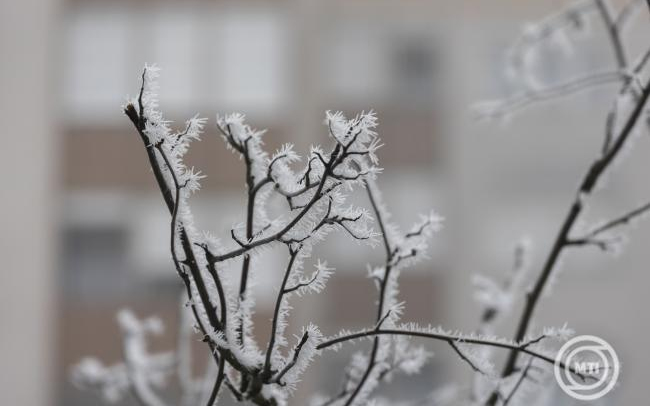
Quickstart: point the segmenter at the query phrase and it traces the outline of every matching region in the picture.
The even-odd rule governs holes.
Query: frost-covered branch
[[[150,354],[147,347],[147,335],[160,335],[163,329],[161,321],[156,318],[138,320],[133,313],[127,310],[121,310],[116,317],[123,336],[122,348],[125,362],[108,367],[104,366],[101,362],[93,358],[87,358],[78,363],[73,369],[72,374],[73,383],[79,387],[98,390],[104,399],[110,402],[115,402],[121,400],[130,391],[137,401],[144,406],[161,406],[166,404],[156,391],[164,385],[173,371],[176,360],[173,353]]]
[[[543,86],[537,88],[524,90],[520,93],[509,97],[503,100],[495,100],[485,101],[475,104],[473,107],[476,114],[480,119],[492,119],[507,116],[538,102],[553,100],[582,91],[590,89],[600,86],[619,82],[627,78],[625,72],[615,71],[607,71],[590,73],[574,78],[562,83]]]
[[[624,240],[622,236],[618,235],[609,235],[610,230],[629,224],[637,218],[642,217],[650,210],[650,202],[643,205],[615,218],[595,227],[580,237],[575,237],[571,238],[566,242],[567,246],[594,246],[606,252],[616,252],[619,244]]]
[[[628,117],[625,124],[608,151],[595,159],[584,176],[578,190],[577,196],[570,208],[560,229],[542,270],[537,279],[532,289],[527,296],[527,300],[515,336],[515,341],[520,341],[526,334],[539,299],[564,248],[570,245],[569,235],[576,221],[584,208],[584,200],[590,195],[602,176],[617,156],[629,138],[643,112],[644,107],[650,93],[650,83],[646,83],[640,98],[636,105]],[[502,375],[507,376],[513,372],[516,363],[518,351],[513,349],[508,359]]]
[[[251,130],[245,127],[247,134],[246,138],[237,140],[233,134],[233,123],[225,121],[217,120],[217,126],[224,138],[233,149],[240,153],[244,160],[246,168],[247,201],[246,206],[245,233],[246,241],[250,242],[254,236],[255,228],[255,215],[256,199],[261,188],[272,179],[271,176],[275,163],[282,159],[289,159],[288,154],[285,154],[274,157],[268,166],[267,175],[264,179],[257,181],[256,176],[260,169],[257,167],[262,166],[265,155],[261,148],[261,140],[262,132]],[[246,254],[242,262],[241,274],[239,288],[239,301],[245,301],[248,284],[248,279],[251,263],[251,256]],[[244,320],[239,321],[239,329],[238,340],[242,345],[245,335],[244,329],[245,325]],[[245,244],[237,238],[233,230],[231,230],[231,236],[242,248]]]
[[[388,223],[390,216],[381,199],[381,195],[373,181],[366,181],[365,186],[377,223],[380,229],[385,253],[385,259],[383,267],[373,270],[370,276],[378,282],[379,292],[375,326],[375,330],[379,330],[383,325],[393,326],[398,320],[402,310],[402,304],[397,301],[399,271],[405,266],[413,263],[426,251],[426,241],[434,231],[439,229],[442,219],[436,215],[424,216],[421,222],[413,227],[411,231],[402,235],[393,224]],[[418,347],[413,348],[398,340],[381,340],[377,335],[373,340],[373,344],[365,367],[353,363],[349,368],[358,372],[346,374],[346,383],[344,383],[344,390],[323,404],[331,404],[345,399],[345,405],[364,404],[374,388],[384,379],[390,376],[389,372],[402,363],[401,359],[411,359],[412,355],[418,352],[420,360],[427,359],[422,349]],[[397,359],[393,363],[387,362],[392,352]],[[417,370],[421,364],[413,363],[413,369]]]
[[[300,341],[294,350],[293,355],[294,353],[292,360],[284,366],[284,368],[280,371],[277,374],[273,379],[273,382],[279,384],[283,386],[286,385],[282,380],[282,379],[297,363],[300,356],[301,351],[303,347],[307,342],[309,338],[309,332],[305,330]]]
[[[635,217],[644,213],[648,208],[644,206],[590,231],[582,237],[571,237],[572,233],[578,220],[584,212],[585,203],[598,185],[602,177],[617,159],[632,137],[633,132],[641,122],[647,121],[646,103],[650,93],[650,80],[642,78],[649,56],[647,52],[640,56],[628,75],[624,76],[613,107],[607,117],[605,135],[602,151],[593,161],[584,175],[576,193],[576,196],[556,236],[542,268],[526,297],[523,311],[520,317],[514,338],[514,342],[520,342],[527,334],[540,298],[545,290],[561,255],[567,247],[577,246],[594,245],[606,250],[610,249],[612,241],[601,238],[600,234],[612,228],[626,223]],[[515,46],[515,54],[520,56],[528,52],[533,52],[536,46],[562,30],[566,25],[559,22],[577,21],[578,16],[582,17],[596,7],[607,31],[619,71],[624,72],[629,70],[627,52],[622,41],[621,30],[624,23],[637,8],[630,5],[624,8],[619,14],[615,14],[606,0],[590,0],[576,3],[562,12],[539,23],[529,36],[530,41],[518,40]],[[511,349],[501,374],[501,378],[507,378],[516,371],[518,356],[522,351],[516,348]],[[543,86],[531,86],[530,80],[527,85],[527,92],[534,95],[543,94]],[[524,77],[532,68],[529,64],[521,63],[515,66]],[[487,401],[487,405],[495,405],[501,396],[496,389]],[[621,114],[625,114],[624,119],[620,119]]]
[[[626,23],[639,11],[640,0],[632,0],[616,14],[607,0],[585,0],[575,2],[561,11],[539,22],[527,25],[522,35],[516,39],[509,53],[507,72],[522,88],[518,93],[501,100],[482,101],[474,105],[474,110],[478,117],[484,119],[493,119],[508,116],[535,103],[552,100],[598,86],[616,83],[628,84],[636,80],[638,69],[630,66],[626,47],[622,37]],[[596,11],[606,30],[615,61],[616,71],[608,67],[601,70],[581,74],[574,78],[558,83],[543,83],[534,72],[539,59],[539,50],[543,47],[556,47],[567,53],[573,52],[572,35],[576,32],[585,31],[591,16]]]
[[[619,69],[624,69],[628,66],[626,51],[625,47],[621,39],[620,25],[617,25],[616,18],[607,0],[594,0],[598,9],[607,31],[616,60]]]
[[[274,231],[262,234],[245,242],[238,240],[238,248],[224,253],[209,253],[208,261],[212,263],[220,262],[238,257],[256,248],[275,242],[281,242],[289,236],[289,240],[297,240],[289,235],[295,232],[309,215],[314,213],[325,200],[333,201],[340,207],[344,200],[339,190],[346,186],[350,187],[368,178],[374,177],[381,169],[376,166],[377,160],[374,152],[380,147],[374,130],[376,119],[373,113],[362,114],[351,120],[347,120],[339,113],[328,113],[326,121],[329,129],[330,138],[336,142],[326,159],[321,148],[312,147],[308,167],[303,175],[295,175],[285,163],[299,159],[287,146],[269,161],[265,154],[261,154],[256,160],[263,160],[269,163],[265,176],[253,188],[270,183],[275,185],[274,190],[286,196],[289,201],[292,210],[299,209],[298,213],[288,222]],[[254,140],[260,137],[260,133],[250,134],[250,128],[244,125],[242,116],[234,115],[221,120],[228,139],[236,139],[229,142],[233,149],[246,151],[249,140]],[[349,226],[350,219],[343,217],[335,217],[324,221],[329,224],[337,223],[352,235],[359,239],[372,239],[373,234],[357,234]],[[296,198],[303,198],[304,204],[294,205]],[[233,129],[238,127],[240,135],[233,134]],[[299,185],[306,182],[304,188]],[[310,233],[319,230],[309,230]]]
[[[487,373],[483,371],[480,367],[478,367],[472,359],[462,351],[458,345],[452,340],[453,341],[448,341],[448,343],[461,359],[462,360],[468,364],[474,371],[479,373],[483,375],[486,375]]]
[[[299,253],[300,248],[295,249],[289,248],[290,253],[290,257],[281,286],[280,286],[274,310],[270,337],[267,349],[263,372],[268,377],[272,373],[271,368],[271,358],[275,344],[278,325],[280,321],[282,304],[285,295],[293,290],[287,289],[287,284],[289,280],[294,263]]]
[[[124,110],[136,129],[145,146],[150,165],[165,202],[172,217],[172,254],[177,272],[185,284],[186,289],[197,323],[206,336],[208,330],[205,325],[205,320],[199,315],[204,314],[212,328],[218,328],[219,323],[210,303],[209,295],[193,250],[188,231],[184,225],[178,226],[176,220],[181,202],[181,182],[178,178],[175,165],[179,165],[179,171],[184,173],[183,184],[195,185],[197,175],[190,171],[186,171],[178,160],[186,152],[190,142],[199,138],[203,122],[196,120],[191,121],[188,125],[186,134],[181,137],[171,134],[166,122],[157,108],[158,104],[155,92],[157,87],[158,68],[151,66],[146,66],[142,74],[142,83],[137,101],[128,103]],[[182,261],[176,258],[176,232],[178,234],[185,257]],[[165,140],[175,147],[171,149],[175,159],[174,166],[170,159],[165,153]],[[201,310],[196,304],[193,298],[197,293],[201,301]],[[189,213],[183,212],[188,218],[188,224],[193,223]],[[174,174],[170,181],[168,173]],[[190,275],[184,269],[189,267]]]
[[[512,307],[517,297],[520,293],[529,271],[531,243],[526,237],[516,244],[514,248],[512,270],[508,276],[500,283],[482,275],[475,275],[473,281],[475,288],[475,300],[482,306],[481,325],[481,330],[485,333],[492,333],[494,326],[498,320],[508,316],[512,312]]]
[[[316,348],[321,350],[333,347],[338,348],[339,345],[345,342],[382,335],[397,336],[405,336],[427,338],[445,342],[454,346],[458,344],[485,346],[506,349],[525,353],[552,365],[556,362],[554,356],[530,349],[531,345],[538,344],[541,338],[526,339],[518,343],[500,339],[469,335],[456,334],[448,332],[439,328],[421,328],[416,325],[408,324],[394,329],[378,329],[366,330],[353,333],[347,333],[320,343]],[[561,367],[566,369],[582,379],[589,379],[593,378],[588,375],[576,370],[569,365],[560,364]]]
[[[535,357],[530,356],[528,361],[525,367],[522,371],[512,390],[504,400],[503,402],[503,406],[507,406],[514,397],[518,390],[521,386],[525,379],[527,379],[529,374],[530,369],[532,368]]]
[[[632,210],[603,224],[596,227],[587,234],[585,238],[591,238],[595,237],[600,234],[610,230],[621,226],[630,224],[633,220],[637,218],[645,215],[650,209],[650,202],[648,202],[639,207]]]

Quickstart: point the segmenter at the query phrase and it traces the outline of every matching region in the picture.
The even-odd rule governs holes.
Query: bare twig
[[[334,161],[338,156],[340,151],[340,144],[337,144],[331,154],[330,160],[321,179],[313,196],[306,205],[287,225],[277,232],[265,238],[248,243],[242,247],[221,255],[215,255],[209,252],[208,260],[212,263],[219,262],[239,256],[257,247],[273,242],[278,241],[294,227],[307,213],[314,205],[323,196],[322,192],[326,182],[332,170]]]
[[[176,233],[176,221],[174,213],[178,211],[179,197],[179,187],[177,178],[174,182],[176,191],[176,199],[164,176],[160,162],[156,155],[156,147],[150,142],[148,137],[145,133],[146,118],[143,111],[143,96],[145,84],[146,67],[142,74],[142,82],[138,100],[139,111],[136,110],[133,104],[128,104],[125,108],[125,113],[131,120],[145,146],[150,165],[165,202],[172,217],[172,255],[175,256],[175,247],[174,240]],[[184,229],[181,228],[180,233],[181,244],[186,256],[185,263],[189,268],[201,300],[204,306],[210,301],[204,284],[192,249],[192,245]],[[205,335],[206,330],[202,323],[194,303],[191,299],[192,295],[190,279],[183,270],[179,260],[175,258],[174,262],[178,273],[185,285],[197,323]],[[218,322],[214,313],[208,306],[204,309],[213,328],[218,328]],[[167,166],[171,167],[162,149],[158,149]]]
[[[177,338],[176,361],[176,370],[177,376],[181,390],[181,405],[187,405],[194,400],[194,392],[192,378],[192,347],[190,338],[192,325],[191,316],[185,307],[188,300],[187,294],[184,291],[180,298],[178,310],[178,327]]]
[[[650,202],[645,204],[628,212],[605,223],[593,229],[587,233],[586,237],[591,238],[596,236],[611,229],[621,226],[629,224],[632,220],[638,217],[643,215],[650,210]]]
[[[283,299],[285,294],[287,294],[286,285],[288,283],[292,268],[301,248],[295,249],[289,248],[290,256],[289,262],[286,268],[283,280],[279,289],[274,311],[273,315],[271,332],[266,352],[265,361],[263,369],[263,375],[268,379],[272,373],[271,368],[271,358],[275,343],[278,324]]]
[[[621,41],[619,28],[616,23],[614,16],[606,0],[595,0],[602,19],[605,25],[613,48],[617,63],[618,69],[625,69],[627,66],[627,60],[625,48]]]
[[[288,372],[294,367],[298,360],[301,351],[304,345],[307,341],[309,337],[308,331],[305,331],[298,344],[294,350],[294,354],[292,359],[272,380],[272,382],[277,383],[283,386],[284,384],[282,381],[282,379],[285,375]]]
[[[323,350],[341,343],[362,338],[366,338],[383,335],[398,335],[425,338],[447,342],[462,342],[463,344],[484,346],[507,349],[528,354],[549,364],[554,365],[556,361],[555,358],[527,348],[530,345],[526,342],[521,344],[517,344],[501,341],[480,338],[464,337],[459,335],[438,333],[423,331],[418,331],[394,329],[372,329],[348,334],[325,341],[319,344],[316,348],[319,350]],[[594,378],[578,371],[569,365],[558,363],[558,366],[574,374],[584,380]]]
[[[577,196],[570,208],[560,229],[542,270],[535,283],[532,290],[528,293],[526,303],[515,334],[515,341],[521,341],[527,333],[532,317],[542,293],[559,258],[565,247],[569,246],[569,234],[583,209],[583,199],[591,193],[602,175],[616,158],[630,136],[642,113],[650,93],[650,81],[644,88],[640,98],[619,134],[609,149],[592,163],[578,189]],[[521,350],[514,348],[510,352],[502,373],[502,377],[510,376],[515,369],[518,356]],[[488,405],[496,404],[497,396],[495,392],[488,401]]]
[[[386,291],[391,271],[393,266],[391,263],[393,259],[393,250],[387,234],[387,228],[381,211],[379,207],[377,199],[374,195],[372,190],[373,186],[369,182],[365,182],[365,187],[377,221],[381,231],[386,257],[383,276],[380,281],[379,300],[377,310],[376,322],[377,326],[377,331],[383,322],[382,316],[386,313],[386,318],[388,314],[384,308],[384,304],[386,299]],[[369,377],[376,364],[376,360],[379,347],[379,336],[376,336],[373,340],[372,348],[369,356],[368,365],[363,375],[355,387],[345,404],[347,406],[352,405],[355,399],[358,395]]]
[[[213,406],[215,403],[225,376],[225,360],[222,355],[219,365],[217,375],[217,379],[216,379],[209,399],[206,406]]]
[[[506,406],[508,405],[519,388],[528,375],[528,373],[531,368],[535,358],[530,356],[527,364],[513,388],[509,394],[505,399],[502,406]]]
[[[467,363],[474,371],[479,373],[483,375],[487,374],[483,371],[471,361],[467,355],[465,355],[454,341],[448,341],[448,343],[463,361]]]
[[[622,33],[628,22],[635,15],[642,4],[645,0],[633,0],[625,4],[618,14],[615,24],[618,31]]]
[[[606,71],[586,74],[559,84],[553,85],[540,89],[526,90],[516,95],[503,100],[486,102],[484,103],[491,106],[486,108],[484,113],[483,108],[477,109],[479,115],[489,117],[496,117],[506,115],[522,109],[530,105],[538,102],[547,101],[559,98],[598,86],[609,84],[616,83],[627,77],[623,71]]]

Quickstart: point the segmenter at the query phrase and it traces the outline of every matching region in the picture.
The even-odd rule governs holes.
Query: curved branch
[[[604,24],[605,24],[616,59],[617,65],[619,69],[625,69],[627,65],[627,60],[625,48],[621,40],[619,28],[609,7],[605,0],[595,0],[598,9]]]
[[[450,343],[457,343],[486,346],[523,352],[536,358],[542,360],[551,365],[555,365],[556,360],[551,357],[527,348],[530,344],[527,342],[520,344],[516,344],[495,340],[476,338],[468,338],[457,335],[418,331],[414,331],[394,329],[373,329],[349,334],[325,341],[316,346],[316,350],[323,350],[341,343],[362,338],[368,338],[373,336],[388,335],[408,336],[413,337],[427,338]],[[558,366],[565,369],[584,380],[594,378],[589,375],[581,373],[572,367],[561,362],[558,362]]]
[[[280,315],[282,301],[286,293],[286,284],[288,283],[292,268],[299,252],[299,250],[294,250],[290,249],[290,258],[285,273],[281,286],[280,286],[274,309],[271,333],[266,352],[263,373],[266,377],[270,377],[271,371],[271,359],[273,350],[275,345],[278,322]]]
[[[373,191],[374,184],[366,181],[365,185],[369,200],[374,212],[381,231],[386,255],[383,278],[380,281],[379,301],[377,306],[376,325],[375,331],[379,331],[381,325],[389,313],[384,316],[384,309],[388,282],[393,265],[392,263],[395,250],[392,249],[387,233],[387,227],[378,200]],[[379,348],[379,338],[377,335],[373,340],[372,348],[369,357],[368,365],[363,375],[345,404],[347,406],[352,404],[365,384],[375,366]]]
[[[323,189],[333,167],[333,161],[339,153],[340,149],[340,144],[337,144],[331,154],[330,163],[326,166],[325,171],[314,195],[307,204],[287,225],[277,232],[272,235],[262,239],[249,243],[244,246],[222,255],[215,255],[210,252],[209,259],[210,262],[219,262],[239,256],[255,248],[272,242],[277,241],[292,229],[307,213],[322,196]]]
[[[215,381],[214,385],[207,403],[207,406],[213,406],[215,403],[219,393],[221,387],[225,377],[225,360],[222,353],[221,361],[219,364],[217,375],[217,379]]]
[[[625,73],[618,71],[605,71],[586,74],[559,84],[549,86],[541,89],[527,90],[503,100],[491,101],[485,103],[493,104],[494,108],[486,107],[483,112],[479,111],[479,115],[483,117],[496,117],[506,115],[522,109],[534,103],[551,100],[572,94],[598,86],[615,83],[626,78]]]
[[[524,309],[519,321],[514,341],[519,343],[526,335],[534,312],[544,289],[559,258],[565,247],[569,246],[569,234],[574,224],[583,210],[583,198],[591,193],[602,175],[617,156],[630,136],[642,112],[650,94],[650,81],[647,82],[638,102],[612,146],[601,156],[594,161],[585,175],[578,189],[578,195],[574,201],[556,237],[543,268],[536,281],[533,288],[528,294]],[[506,377],[515,372],[518,355],[522,350],[518,348],[512,348],[509,354],[501,376]],[[486,404],[491,405],[496,404],[497,396],[493,394]]]

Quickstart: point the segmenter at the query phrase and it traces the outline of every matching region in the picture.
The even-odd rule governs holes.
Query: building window
[[[127,250],[127,231],[117,226],[69,226],[63,233],[63,256],[64,286],[67,296],[78,297],[85,299],[98,299],[102,297],[113,297],[128,287]]]
[[[106,125],[115,122],[116,113],[127,95],[137,96],[138,74],[144,63],[155,63],[162,67],[160,101],[170,118],[192,114],[196,111],[233,110],[245,110],[257,114],[271,115],[281,109],[286,101],[289,87],[288,34],[283,13],[272,9],[247,10],[244,6],[238,7],[219,5],[207,6],[198,2],[191,7],[174,5],[148,10],[128,3],[115,6],[101,4],[77,5],[67,14],[62,94],[65,101],[65,114],[69,122],[80,124]]]

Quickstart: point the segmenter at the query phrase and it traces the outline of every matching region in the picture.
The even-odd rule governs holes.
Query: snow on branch
[[[458,354],[457,345],[466,345],[485,346],[511,350],[517,350],[539,359],[551,365],[555,363],[555,356],[542,350],[535,350],[530,348],[536,347],[543,339],[554,337],[565,341],[573,332],[565,327],[558,329],[548,329],[546,333],[538,337],[525,339],[520,342],[515,342],[501,338],[471,334],[454,333],[439,327],[422,327],[412,323],[397,325],[395,329],[377,329],[352,332],[344,332],[319,344],[316,348],[320,350],[331,348],[335,350],[340,349],[342,343],[355,340],[373,338],[380,335],[419,337],[448,342]],[[559,365],[582,379],[597,379],[566,365]],[[465,360],[471,364],[471,360]],[[475,366],[471,365],[475,369],[479,369]],[[466,358],[464,354],[460,357]]]
[[[630,66],[628,54],[623,38],[623,32],[628,21],[641,11],[642,0],[631,0],[616,14],[607,0],[581,0],[571,4],[561,11],[537,22],[527,24],[522,33],[514,42],[508,54],[506,72],[521,87],[518,92],[503,99],[483,101],[475,104],[472,109],[479,119],[497,119],[507,117],[518,111],[536,103],[554,100],[585,90],[608,84],[627,84],[637,81],[638,74],[647,61],[642,57],[634,66]],[[597,18],[607,34],[614,59],[614,68],[607,66],[588,72],[584,72],[573,78],[547,83],[540,79],[537,70],[542,59],[540,52],[544,47],[557,48],[567,55],[572,55],[574,51],[574,39],[576,35],[586,33],[593,18]]]
[[[629,56],[630,50],[624,40],[623,31],[630,18],[642,9],[639,0],[632,0],[617,11],[605,0],[588,0],[574,2],[564,10],[530,26],[513,46],[508,68],[521,82],[523,95],[482,105],[481,112],[483,116],[502,116],[536,101],[547,100],[610,81],[608,74],[590,74],[558,86],[540,83],[534,73],[536,53],[541,45],[548,45],[551,41],[557,46],[559,40],[564,47],[570,45],[569,31],[576,28],[582,28],[593,13],[597,15],[606,34],[613,58],[612,64],[616,69],[611,77],[619,82],[612,106],[604,122],[604,136],[601,150],[587,168],[577,189],[575,196],[557,233],[540,271],[532,282],[532,287],[526,292],[524,306],[512,341],[521,342],[527,336],[542,295],[547,291],[561,257],[569,247],[596,246],[605,251],[612,251],[621,239],[605,235],[608,231],[628,223],[648,210],[647,204],[595,227],[578,237],[572,236],[586,210],[586,204],[602,181],[603,177],[623,155],[622,151],[629,149],[637,128],[650,126],[647,102],[650,92],[650,80],[647,66],[650,59],[650,51],[645,51],[633,59]],[[488,279],[479,277],[477,298],[485,307],[483,319],[491,319],[497,308],[504,307],[512,301],[506,290]],[[500,376],[501,381],[512,381],[519,369],[519,354],[526,352],[519,348],[511,348]],[[483,404],[490,406],[509,403],[520,386],[519,381],[509,394],[504,392],[497,384]],[[612,67],[604,67],[606,73]]]
[[[605,83],[619,84],[616,99],[607,117],[603,147],[587,169],[541,269],[528,292],[523,292],[530,280],[528,247],[522,243],[516,247],[512,272],[499,280],[476,277],[476,299],[482,307],[481,323],[476,334],[465,334],[401,321],[406,303],[399,293],[399,276],[411,267],[425,260],[431,236],[442,228],[443,218],[434,212],[421,216],[407,232],[394,224],[378,186],[381,171],[377,151],[383,146],[377,133],[378,119],[373,110],[348,118],[339,112],[326,112],[323,130],[328,136],[326,146],[313,145],[302,158],[291,143],[271,152],[265,149],[264,138],[270,136],[248,124],[244,115],[237,113],[216,116],[216,126],[210,128],[207,120],[194,115],[176,131],[160,110],[157,96],[159,68],[146,64],[138,96],[123,107],[139,137],[170,218],[169,247],[173,266],[183,285],[184,318],[175,351],[150,355],[147,346],[147,337],[161,333],[162,325],[155,319],[140,320],[126,310],[117,317],[123,336],[124,362],[109,366],[89,357],[78,364],[71,373],[76,386],[97,390],[106,401],[118,401],[131,392],[143,405],[194,404],[215,405],[225,391],[237,401],[263,406],[286,406],[312,362],[327,349],[338,349],[345,342],[363,339],[371,340],[370,348],[353,355],[343,373],[341,390],[330,396],[314,397],[313,405],[349,405],[388,404],[375,395],[377,387],[389,384],[394,374],[417,374],[432,355],[426,348],[412,343],[414,337],[442,342],[489,385],[487,390],[474,391],[473,403],[491,405],[511,403],[542,366],[554,363],[554,352],[543,347],[548,342],[565,340],[571,333],[567,328],[530,330],[534,312],[566,247],[605,244],[602,237],[650,211],[649,203],[614,218],[574,238],[575,226],[601,179],[626,148],[641,122],[648,122],[647,100],[650,95],[648,72],[649,50],[633,58],[623,41],[622,30],[640,9],[640,0],[634,0],[617,12],[604,0],[579,1],[556,14],[528,27],[512,48],[508,68],[522,90],[510,98],[483,106],[483,116],[501,116],[543,100],[550,100]],[[368,265],[369,282],[377,287],[375,315],[357,332],[342,331],[332,338],[325,338],[316,324],[289,326],[294,296],[322,293],[334,270],[323,260],[312,260],[315,246],[336,232],[358,243],[382,247],[382,258]],[[205,133],[218,135],[243,164],[243,215],[221,241],[195,223],[191,208],[191,196],[199,190],[204,174],[184,162],[186,153]],[[593,15],[598,15],[607,33],[614,60],[611,65],[567,81],[543,84],[534,73],[539,46],[560,46],[569,51],[573,34],[584,29]],[[259,274],[275,264],[263,263],[259,254],[272,249],[287,252],[282,280],[270,286],[275,296],[268,338],[255,333],[255,296],[251,287]],[[511,313],[519,298],[525,301],[513,340],[492,336],[497,320]],[[197,379],[192,375],[190,333],[204,344],[210,359],[204,375]],[[164,399],[161,389],[171,377],[179,379],[180,399]],[[507,360],[501,372],[494,372],[491,349],[507,351]],[[278,197],[284,208],[282,214],[267,210],[269,197]],[[367,194],[367,204],[349,197],[354,194]],[[584,380],[591,378],[567,365],[568,370]],[[288,337],[287,331],[302,331],[294,338]],[[521,354],[527,358],[524,366],[518,359]]]
[[[109,366],[104,366],[102,362],[94,358],[86,358],[79,362],[72,370],[72,382],[79,387],[97,390],[105,400],[111,403],[119,402],[129,391],[143,404],[147,406],[161,406],[165,404],[156,391],[164,386],[168,378],[172,373],[176,361],[174,353],[150,354],[147,349],[147,335],[162,335],[163,329],[161,321],[155,317],[139,321],[130,310],[123,310],[118,313],[117,319],[123,336],[123,344],[124,362]]]

